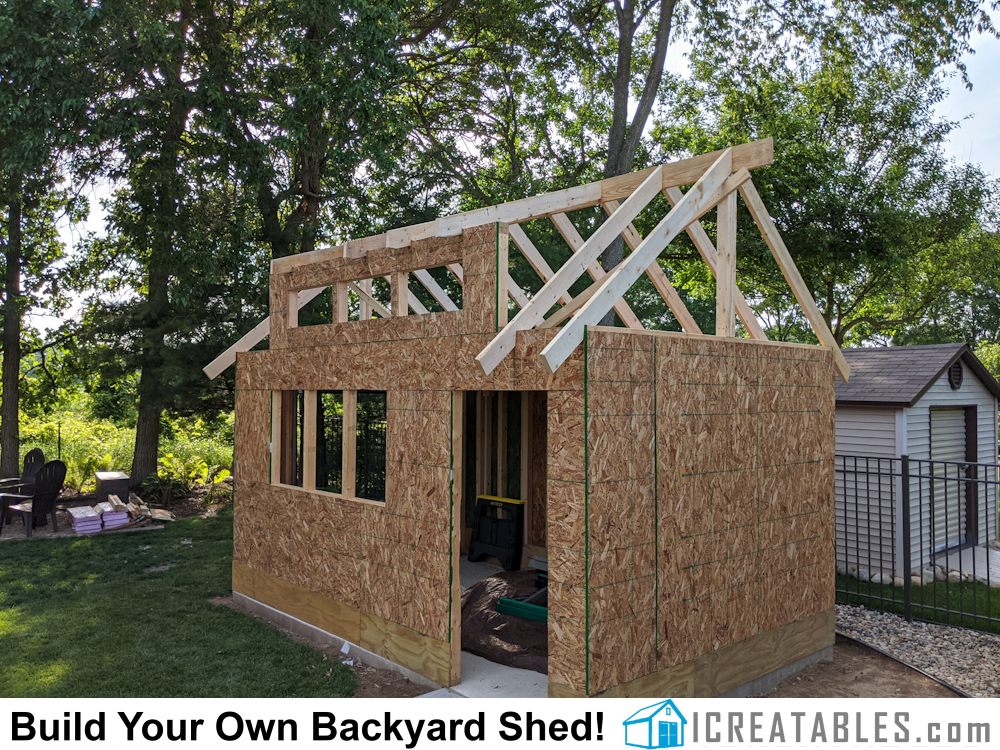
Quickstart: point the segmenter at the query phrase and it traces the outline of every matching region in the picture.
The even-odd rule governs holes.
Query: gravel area
[[[837,604],[837,630],[848,636],[877,647],[896,658],[925,671],[975,697],[1000,697],[1000,636],[967,629],[920,622],[908,623],[900,616],[859,607]]]

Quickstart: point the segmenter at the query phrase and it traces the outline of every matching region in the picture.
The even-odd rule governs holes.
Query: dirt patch
[[[914,670],[874,650],[850,640],[838,636],[834,648],[833,660],[814,664],[780,683],[777,688],[764,696],[768,698],[824,698],[961,697],[950,689]]]
[[[211,598],[212,603],[229,607],[245,615],[250,616],[278,630],[294,641],[310,647],[322,653],[325,660],[341,662],[353,672],[358,683],[357,698],[406,698],[415,697],[430,692],[432,688],[412,683],[399,673],[388,670],[378,669],[368,666],[356,658],[344,657],[337,648],[318,646],[308,640],[251,613],[236,604],[232,596]]]

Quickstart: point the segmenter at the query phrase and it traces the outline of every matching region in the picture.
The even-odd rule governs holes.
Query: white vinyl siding
[[[957,546],[965,542],[966,520],[964,492],[966,486],[957,481],[966,474],[959,462],[966,462],[966,410],[962,407],[930,408],[930,457],[933,462],[934,474],[942,476],[941,480],[927,483],[931,496],[928,501],[933,508],[934,522],[931,544],[934,550]],[[954,463],[936,464],[940,461]]]
[[[897,457],[897,408],[838,407],[836,411],[835,445],[838,457],[855,456],[860,458],[838,458],[836,482],[838,560],[872,570],[888,572],[894,570],[893,527],[895,511],[896,482],[890,477],[865,476],[865,470],[890,472],[899,462],[866,460],[860,457],[893,459]]]
[[[931,452],[931,407],[951,407],[964,410],[967,406],[977,406],[977,429],[978,463],[997,464],[997,401],[972,372],[963,364],[963,382],[959,389],[953,391],[948,381],[947,372],[943,373],[914,406],[903,410],[906,423],[906,449],[911,459],[939,458]],[[931,543],[932,535],[929,491],[925,480],[922,493],[916,477],[911,482],[911,560],[918,565],[921,542],[926,552]],[[997,495],[995,486],[980,489],[979,505],[980,509],[978,540],[971,540],[981,544],[997,538]],[[914,464],[910,470],[917,474],[920,464]],[[964,437],[964,414],[961,433]],[[965,460],[964,449],[961,460]]]

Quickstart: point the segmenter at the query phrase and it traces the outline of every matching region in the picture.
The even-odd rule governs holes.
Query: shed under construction
[[[751,170],[772,163],[772,143],[764,140],[545,195],[464,213],[271,262],[270,317],[205,369],[211,377],[237,362],[234,593],[281,611],[448,686],[461,681],[459,559],[468,544],[470,508],[478,494],[499,494],[525,501],[525,554],[546,557],[549,565],[549,696],[715,696],[818,655],[834,641],[834,369],[847,381],[848,368],[751,181]],[[769,342],[735,283],[737,194],[742,198],[823,346]],[[685,230],[717,279],[717,336],[702,335],[657,260],[664,248]],[[644,330],[623,296],[645,273],[685,330],[683,334]],[[550,218],[574,252],[561,268],[550,269],[520,224]],[[509,253],[521,252],[545,283],[530,299],[509,277]],[[632,222],[662,192],[672,208],[645,238]],[[327,289],[332,323],[299,326],[299,310]],[[584,241],[570,217],[572,211],[602,205],[609,217]],[[619,233],[632,250],[617,268],[604,274],[597,259]],[[717,207],[717,241],[713,243],[698,220]],[[443,289],[442,272],[461,282],[460,301]],[[594,283],[571,298],[570,287],[589,271]],[[612,308],[623,326],[597,326]],[[269,351],[246,351],[269,334]],[[737,315],[748,338],[735,338]],[[520,309],[509,318],[508,296]]]

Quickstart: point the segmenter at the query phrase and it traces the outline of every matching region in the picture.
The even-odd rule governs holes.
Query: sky
[[[960,122],[960,127],[952,135],[947,147],[948,155],[962,162],[979,163],[987,173],[1000,178],[1000,70],[1000,40],[979,36],[973,40],[972,45],[977,54],[965,57],[972,89],[968,92],[957,75],[950,82],[950,95],[938,106],[938,114],[945,118]]]
[[[957,74],[949,79],[949,95],[936,107],[939,116],[959,123],[959,127],[953,132],[946,146],[946,154],[957,161],[978,163],[988,173],[1000,179],[1000,60],[1000,40],[980,35],[972,39],[972,47],[977,52],[964,58],[972,87],[969,91]],[[91,192],[91,216],[84,224],[73,227],[66,225],[61,228],[61,236],[70,248],[90,231],[103,232],[103,213],[99,207],[100,198],[107,194],[107,189],[98,187]],[[37,313],[30,315],[32,325],[47,329],[57,327],[62,321],[58,318]],[[685,63],[683,45],[674,45],[668,56],[667,66],[675,70]],[[75,315],[79,307],[75,304],[69,315]]]

